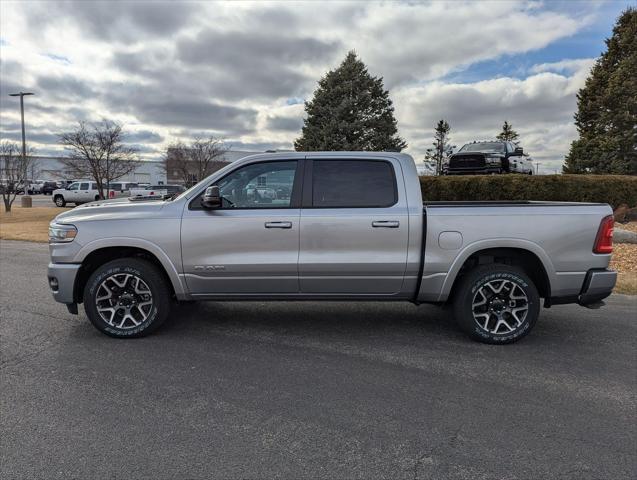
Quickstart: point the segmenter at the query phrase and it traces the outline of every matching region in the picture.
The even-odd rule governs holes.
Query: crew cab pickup
[[[532,161],[524,154],[523,148],[508,141],[491,141],[489,142],[474,142],[466,144],[457,152],[451,155],[447,165],[446,174],[451,175],[515,173],[533,175]]]
[[[50,224],[50,255],[48,279],[54,298],[76,313],[81,302],[89,320],[103,333],[116,337],[139,337],[154,331],[171,313],[171,304],[196,300],[364,300],[451,304],[459,327],[472,338],[487,343],[509,343],[524,337],[537,321],[541,306],[572,302],[591,307],[600,307],[615,285],[616,273],[608,268],[612,250],[613,217],[609,205],[586,203],[518,202],[426,202],[427,192],[422,192],[413,158],[401,153],[338,152],[278,153],[249,156],[226,166],[178,196],[170,199],[96,201],[60,214]]]

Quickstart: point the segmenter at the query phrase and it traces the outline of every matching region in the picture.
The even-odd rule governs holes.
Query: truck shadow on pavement
[[[165,335],[189,335],[194,333],[198,335],[208,332],[238,330],[249,332],[315,337],[333,336],[348,339],[361,336],[370,337],[381,335],[387,339],[394,337],[409,336],[429,336],[434,335],[456,340],[466,338],[457,330],[450,309],[427,305],[416,306],[404,303],[358,302],[203,302],[176,306],[172,311],[169,320],[156,334]]]

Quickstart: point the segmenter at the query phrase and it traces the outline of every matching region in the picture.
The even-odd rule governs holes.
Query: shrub
[[[623,204],[637,207],[637,176],[617,175],[553,175],[531,176],[510,174],[506,175],[446,176],[426,176],[420,177],[424,201],[465,201],[494,200],[498,201],[511,200],[560,201],[608,203],[614,209]]]

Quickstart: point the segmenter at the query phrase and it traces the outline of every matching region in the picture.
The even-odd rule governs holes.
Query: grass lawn
[[[14,203],[11,213],[5,213],[4,206],[0,206],[1,210],[0,217],[0,239],[7,240],[17,240],[48,243],[48,227],[50,222],[54,217],[69,209],[56,207],[40,207],[26,208],[16,207]]]
[[[55,207],[43,207],[23,208],[14,206],[11,213],[5,214],[3,207],[0,216],[0,239],[30,241],[48,243],[48,225],[53,218],[67,209]],[[637,245],[631,244],[615,244],[611,263],[611,267],[619,272],[618,283],[614,290],[615,293],[620,293],[637,295]],[[617,227],[637,231],[637,222],[625,225],[619,225]]]

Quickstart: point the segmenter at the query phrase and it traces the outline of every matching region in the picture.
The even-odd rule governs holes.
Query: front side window
[[[217,182],[223,202],[222,208],[226,209],[241,208],[283,208],[290,207],[292,191],[297,165],[297,161],[282,161],[247,165],[236,170]]]
[[[70,190],[78,190],[79,188],[79,183],[73,183],[67,188]]]
[[[370,208],[388,207],[396,203],[397,199],[396,183],[392,165],[388,162],[384,161],[350,160],[315,160],[313,164],[313,174],[312,207],[333,208],[349,207]]]

